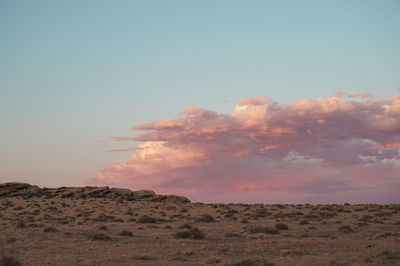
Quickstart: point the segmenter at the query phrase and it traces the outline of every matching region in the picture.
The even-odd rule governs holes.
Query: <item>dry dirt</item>
[[[81,198],[4,196],[0,196],[0,257],[15,259],[24,265],[205,265],[209,264],[228,265],[400,265],[400,205],[348,205],[319,205],[205,204],[174,201],[129,200],[121,198]]]

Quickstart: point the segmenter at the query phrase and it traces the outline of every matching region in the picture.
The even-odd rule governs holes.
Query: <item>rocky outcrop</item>
[[[82,187],[70,187],[48,188],[43,188],[25,183],[11,182],[13,183],[8,183],[0,184],[0,197],[24,197],[63,198],[99,198],[122,199],[130,201],[142,200],[160,202],[183,203],[190,203],[190,200],[182,196],[170,195],[157,195],[153,190],[146,190],[132,191],[128,189],[116,188],[111,188],[107,186],[101,187],[94,187],[90,186]]]

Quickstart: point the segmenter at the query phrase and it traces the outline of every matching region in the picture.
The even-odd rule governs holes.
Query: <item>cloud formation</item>
[[[114,137],[115,141],[141,141],[128,161],[112,165],[98,172],[98,177],[90,183],[130,187],[134,189],[150,188],[159,193],[172,193],[185,195],[193,200],[211,202],[341,202],[345,200],[353,202],[391,202],[400,200],[398,193],[400,186],[400,97],[394,96],[387,100],[377,100],[369,93],[349,95],[349,98],[359,97],[371,100],[355,101],[342,99],[343,91],[327,98],[297,100],[290,105],[280,104],[264,96],[243,99],[230,114],[219,114],[213,111],[190,106],[181,112],[178,117],[137,126],[133,129],[144,131],[136,137]]]

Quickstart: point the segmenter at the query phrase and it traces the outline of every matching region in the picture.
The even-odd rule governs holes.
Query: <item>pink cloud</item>
[[[333,94],[334,97],[339,97],[340,98],[344,96],[345,94],[346,96],[346,93],[342,91],[340,91]]]
[[[358,98],[356,97],[365,98],[373,98],[375,97],[371,94],[367,92],[365,93],[361,93],[348,95],[349,98]]]
[[[374,200],[399,201],[400,197],[393,190],[400,187],[400,159],[399,155],[400,139],[400,97],[394,96],[388,100],[350,101],[340,98],[344,93],[325,98],[297,100],[290,105],[282,105],[266,97],[248,98],[241,101],[230,114],[219,114],[213,111],[190,106],[181,112],[179,118],[169,119],[137,126],[133,129],[146,131],[135,137],[118,137],[113,139],[118,141],[131,140],[141,141],[130,159],[125,162],[114,164],[98,172],[98,177],[89,181],[93,184],[110,184],[138,189],[153,189],[159,193],[173,193],[186,195],[193,200],[206,201],[288,202],[324,201],[335,202],[335,194],[339,202],[344,200],[369,202]],[[376,194],[386,192],[387,197]],[[364,94],[358,97],[371,97]]]
[[[111,137],[111,141],[133,141],[136,139],[132,137],[128,137],[118,136],[116,137]]]
[[[242,100],[239,104],[240,105],[250,105],[248,104],[255,105],[261,105],[272,102],[270,99],[264,96],[258,96],[260,97],[252,98],[246,98]]]
[[[133,147],[133,148],[118,149],[109,150],[111,151],[109,152],[122,152],[131,151],[135,151],[139,149],[137,147]]]

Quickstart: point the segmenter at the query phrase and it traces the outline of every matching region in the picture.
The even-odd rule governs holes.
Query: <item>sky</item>
[[[159,193],[184,195],[195,201],[211,202],[318,203],[368,202],[385,203],[400,202],[400,161],[399,156],[400,110],[400,1],[171,1],[16,1],[0,0],[0,182],[19,181],[48,187],[63,186],[106,185],[139,189],[152,189]]]

